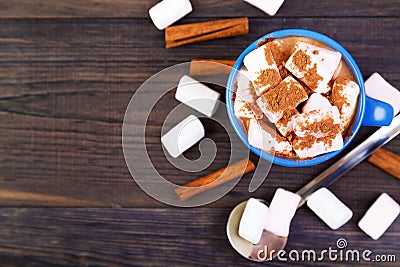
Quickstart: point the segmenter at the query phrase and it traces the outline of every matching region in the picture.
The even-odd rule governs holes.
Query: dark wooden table
[[[0,0],[0,266],[164,266],[187,265],[210,266],[256,266],[238,255],[230,246],[225,233],[225,224],[232,207],[251,196],[270,199],[277,187],[295,191],[337,159],[311,168],[295,169],[273,166],[267,180],[259,190],[251,194],[247,191],[249,180],[246,175],[229,194],[214,203],[198,208],[177,208],[164,205],[145,194],[132,179],[124,160],[121,142],[122,123],[126,107],[135,91],[147,78],[166,67],[195,58],[231,59],[237,57],[245,47],[258,37],[274,30],[286,28],[302,28],[315,30],[330,36],[344,45],[356,59],[365,77],[377,71],[395,86],[400,89],[400,0],[352,0],[286,1],[277,15],[272,18],[242,1],[193,0],[194,11],[178,23],[196,22],[220,18],[248,16],[250,20],[250,33],[245,36],[205,42],[172,49],[164,49],[164,33],[156,29],[148,17],[147,11],[157,1],[115,0]],[[346,238],[349,249],[372,250],[375,254],[394,254],[400,262],[400,224],[398,219],[380,240],[374,242],[358,228],[357,223],[380,193],[387,192],[400,202],[400,181],[364,161],[329,188],[355,212],[351,221],[337,231],[332,231],[307,208],[300,209],[293,222],[292,231],[286,250],[326,249],[335,248],[338,238]],[[176,183],[182,184],[200,176],[181,173],[165,164],[162,157],[154,157],[155,165]],[[228,159],[229,148],[221,132],[214,135],[219,147],[217,160],[206,173],[223,167]],[[155,115],[149,131],[150,153],[160,150],[159,137],[162,120]],[[358,144],[377,129],[363,128],[351,146]],[[384,148],[400,154],[400,138],[396,138]],[[163,112],[177,104],[170,94],[171,100]],[[328,265],[343,265],[347,262],[324,262]],[[275,260],[269,265],[286,265]],[[300,266],[311,263],[293,262]]]

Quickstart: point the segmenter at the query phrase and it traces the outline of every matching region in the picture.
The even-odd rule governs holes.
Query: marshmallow
[[[248,103],[254,103],[256,99],[249,76],[249,74],[247,70],[243,69],[241,69],[238,73],[235,86],[236,88],[236,96],[238,96],[242,99]]]
[[[330,135],[341,133],[343,130],[343,126],[340,118],[339,109],[335,106],[332,106],[318,110],[314,110],[307,113],[303,113],[295,116],[293,124],[293,129],[295,134],[299,137],[306,137],[310,135],[319,138]]]
[[[188,76],[184,75],[181,79],[178,85],[177,92],[176,90],[175,98],[179,101],[200,112],[209,117],[212,117],[216,111],[218,107],[219,103],[220,94],[211,89],[192,78]]]
[[[282,80],[280,75],[279,70],[273,57],[271,50],[265,45],[264,45],[248,53],[244,58],[243,62],[249,72],[249,77],[252,82],[257,95],[260,95],[265,92],[269,89],[274,87],[278,85]]]
[[[326,93],[330,91],[328,84],[332,78],[341,60],[341,54],[338,52],[319,47],[302,42],[300,42],[295,45],[295,50],[286,63],[285,67],[294,75],[306,84],[312,90],[317,93]]]
[[[317,138],[311,135],[307,137],[303,138],[297,137],[293,140],[292,145],[293,149],[299,157],[299,158],[304,159],[315,157],[315,156],[339,150],[343,148],[343,138],[340,133],[333,136],[326,136],[321,138]]]
[[[294,108],[292,109],[285,110],[283,115],[281,119],[277,122],[275,123],[276,127],[281,134],[286,137],[289,133],[293,131],[293,124],[295,116],[296,115],[297,115],[300,113],[297,111],[298,110]]]
[[[234,113],[236,117],[241,118],[249,118],[247,119],[255,118],[254,112],[251,109],[247,102],[241,99],[237,96],[236,97],[234,101]]]
[[[387,103],[393,107],[395,116],[400,110],[400,91],[387,82],[382,76],[377,73],[373,73],[368,79],[365,83],[366,94],[370,97]]]
[[[289,230],[291,221],[294,216],[299,204],[301,199],[300,195],[278,188],[271,202],[268,212],[268,214],[265,225],[265,230],[273,233],[279,236],[286,237],[289,235]]]
[[[267,43],[266,42],[266,47],[268,47],[271,51],[274,59],[277,65],[281,65],[282,64],[284,65],[287,60],[289,56],[287,55],[284,47],[280,41],[276,39]]]
[[[360,221],[358,225],[365,233],[375,240],[379,239],[395,220],[400,213],[400,205],[387,194],[383,192],[379,197],[369,209]]]
[[[243,238],[253,244],[259,243],[264,227],[268,213],[268,207],[264,204],[254,198],[250,198],[247,202],[239,224],[239,230],[238,232],[239,236]]]
[[[292,151],[292,147],[290,143],[286,139],[282,137],[271,128],[264,122],[255,120],[256,119],[251,119],[249,123],[248,132],[248,140],[250,145],[264,151],[269,152],[273,152],[284,155],[290,155]]]
[[[313,93],[309,98],[302,108],[302,112],[305,113],[311,112],[311,111],[315,110],[319,110],[329,108],[333,107],[332,106],[328,99],[320,94],[318,93]]]
[[[247,70],[241,69],[238,74],[235,86],[236,88],[235,95],[234,108],[234,112],[237,117],[242,118],[255,118],[260,119],[263,117],[263,113],[256,103],[256,95],[253,88],[252,84],[249,79]]]
[[[189,0],[164,0],[153,6],[149,11],[149,15],[156,27],[160,30],[162,30],[174,23],[188,14],[192,11],[192,6]]]
[[[281,6],[283,4],[284,0],[243,0],[246,2],[258,8],[264,12],[270,15],[270,16],[274,16],[277,12]]]
[[[332,103],[339,108],[340,114],[340,118],[345,128],[349,125],[352,119],[357,106],[357,101],[360,91],[358,84],[350,80],[342,78],[337,78],[333,86],[332,91],[330,98]]]
[[[165,148],[172,157],[176,158],[199,141],[205,136],[205,131],[203,126],[200,120],[194,115],[190,115],[182,121],[161,137],[161,141]]]
[[[295,108],[299,104],[309,98],[305,90],[300,83],[296,81],[292,76],[288,76],[277,86],[269,90],[260,97],[257,101],[258,105],[269,120],[273,123],[275,123],[280,120],[283,116],[285,110]]]
[[[310,196],[307,202],[307,206],[321,219],[332,229],[335,230],[341,227],[351,219],[353,214],[351,210],[335,196],[332,192],[325,188],[321,188]]]

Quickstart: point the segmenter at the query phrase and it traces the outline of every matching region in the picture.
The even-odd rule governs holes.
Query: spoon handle
[[[302,206],[311,194],[320,188],[328,186],[337,180],[355,166],[370,155],[376,150],[384,145],[395,137],[400,133],[400,115],[397,115],[389,126],[383,126],[362,143],[338,161],[319,175],[298,191],[296,193],[302,197],[302,201],[300,202],[299,207]]]

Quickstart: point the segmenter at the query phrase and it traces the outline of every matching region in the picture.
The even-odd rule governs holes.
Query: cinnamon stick
[[[235,60],[227,60],[205,59],[193,59],[192,61],[191,59],[190,70],[190,75],[193,76],[211,75],[222,74],[229,74],[230,70],[232,69],[225,66],[233,67]],[[218,64],[213,64],[215,63],[220,63]]]
[[[220,20],[204,22],[180,25],[176,26],[166,27],[165,34],[166,48],[170,48],[192,43],[197,42],[220,38],[224,38],[234,36],[247,34],[249,29],[248,22],[248,18],[237,18],[233,19]]]
[[[193,181],[186,184],[182,187],[175,189],[176,194],[181,201],[185,201],[190,198],[200,193],[225,183],[245,174],[254,170],[256,166],[248,159],[244,159],[208,175]]]
[[[400,179],[400,156],[393,153],[387,150],[381,148],[377,150],[368,158],[368,161],[378,167],[397,178]]]

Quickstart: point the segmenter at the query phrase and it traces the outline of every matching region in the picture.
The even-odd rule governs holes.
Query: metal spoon
[[[397,136],[400,132],[400,115],[397,115],[389,126],[382,127],[378,130],[362,143],[334,164],[319,175],[298,191],[295,193],[302,197],[299,207],[304,204],[312,193],[319,189],[330,185],[355,166],[370,155],[376,150]],[[254,245],[242,238],[238,235],[239,223],[247,201],[244,201],[236,206],[232,211],[228,219],[226,231],[229,240],[232,246],[239,254],[248,259],[259,262],[266,260],[270,260],[277,255],[277,253],[285,247],[288,238],[279,236],[265,230],[258,244]],[[268,248],[268,254],[273,251],[272,255],[264,255],[265,248]]]

